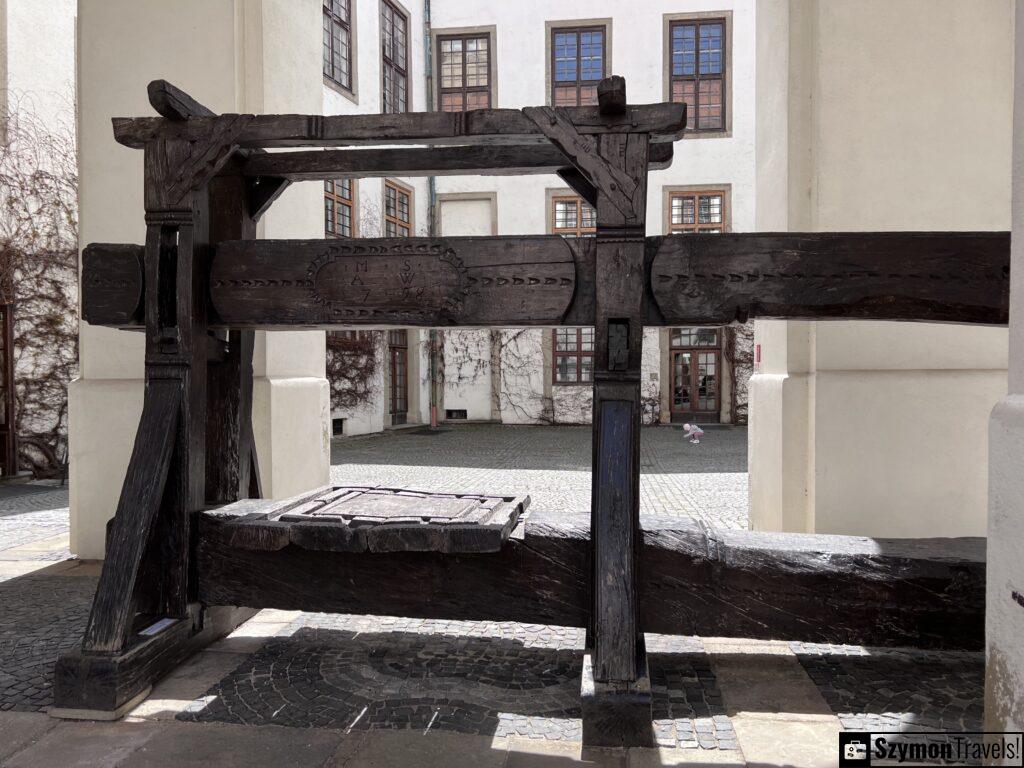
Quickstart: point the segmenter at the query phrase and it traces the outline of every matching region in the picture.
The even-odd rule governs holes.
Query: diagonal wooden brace
[[[124,648],[135,613],[134,591],[146,546],[161,506],[173,454],[182,399],[181,381],[169,379],[147,381],[143,411],[108,543],[107,553],[83,642],[83,651],[116,652]]]
[[[552,143],[559,148],[579,171],[598,189],[607,196],[608,200],[627,220],[637,216],[638,204],[645,199],[645,191],[639,190],[635,179],[599,154],[595,138],[585,134],[581,134],[563,109],[550,107],[526,107],[522,111]]]

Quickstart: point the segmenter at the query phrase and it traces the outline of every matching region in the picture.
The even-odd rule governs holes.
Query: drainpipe
[[[429,368],[430,418],[431,428],[436,428],[438,424],[439,390],[439,335],[437,329],[432,328],[429,332]],[[424,29],[424,62],[426,102],[428,111],[434,110],[434,92],[432,54],[431,19],[431,11],[430,0],[424,0],[423,5]],[[436,177],[431,176],[427,178],[428,188],[428,236],[432,238],[437,236],[437,202]]]

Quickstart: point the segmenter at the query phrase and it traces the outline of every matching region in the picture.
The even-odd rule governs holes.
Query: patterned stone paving
[[[380,728],[445,731],[538,739],[579,741],[581,735],[579,696],[583,634],[581,630],[514,623],[454,622],[312,614],[304,614],[179,715],[179,719],[203,722],[229,722],[256,725],[313,726],[357,730]],[[648,636],[654,702],[655,732],[660,744],[674,747],[736,749],[736,737],[724,709],[711,666],[698,638]]]
[[[8,549],[65,534],[69,532],[68,489],[48,486],[29,485],[25,486],[11,486],[4,489],[6,493],[0,499],[0,553]],[[65,550],[60,558],[53,556],[41,556],[36,559],[64,559],[70,555]]]
[[[366,437],[337,439],[332,444],[332,480],[341,483],[369,483],[454,492],[529,493],[533,509],[583,512],[589,509],[591,432],[589,426],[519,427],[493,425],[444,426],[440,431],[402,430]],[[641,430],[641,509],[643,513],[693,516],[716,528],[743,529],[748,528],[746,428],[710,428],[699,445],[689,444],[679,427],[654,427]]]
[[[0,583],[0,711],[43,711],[52,704],[52,672],[57,656],[79,646],[96,584],[96,578],[36,572]]]
[[[983,731],[984,653],[941,652],[900,649],[867,648],[855,646],[791,643],[791,648],[838,718],[843,729],[849,731]],[[927,739],[940,742],[945,738],[936,735]]]

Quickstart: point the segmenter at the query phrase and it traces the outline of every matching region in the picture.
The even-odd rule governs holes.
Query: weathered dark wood
[[[483,109],[464,112],[429,112],[379,115],[248,115],[193,118],[184,123],[158,118],[113,118],[114,139],[125,146],[139,148],[156,139],[194,139],[211,135],[219,118],[240,117],[246,125],[236,137],[238,145],[245,148],[264,147],[417,144],[510,144],[545,143],[545,139],[534,123],[518,109]],[[594,134],[630,132],[649,133],[654,142],[670,142],[682,137],[686,122],[686,105],[679,103],[660,103],[647,105],[631,105],[620,115],[602,115],[597,106],[558,109],[581,133]]]
[[[147,87],[147,91],[150,104],[160,115],[172,121],[186,121],[192,118],[214,117],[215,113],[197,101],[188,94],[165,80],[159,79],[150,82]]]
[[[562,238],[549,236],[497,238],[407,238],[339,240],[274,240],[225,242],[217,247],[212,269],[210,291],[215,323],[237,328],[306,325],[385,324],[435,326],[460,325],[557,325],[562,321],[574,296],[574,253]]]
[[[239,163],[238,172],[248,176],[273,176],[295,181],[320,180],[338,178],[366,178],[399,175],[406,177],[459,175],[519,175],[556,173],[570,165],[564,154],[553,146],[530,144],[521,146],[472,146],[415,148],[320,150],[266,153],[252,155]],[[652,149],[652,169],[669,168],[673,155],[672,144],[656,144]]]
[[[647,135],[607,134],[597,138],[597,157],[573,156],[580,171],[592,170],[597,191],[595,336],[594,353],[593,450],[591,526],[593,538],[593,608],[591,634],[593,683],[601,689],[602,709],[614,710],[618,700],[624,722],[635,718],[636,704],[644,702],[650,715],[650,690],[641,691],[645,661],[639,611],[640,557],[639,505],[640,407],[640,376],[644,310],[644,234],[648,148]],[[578,142],[573,145],[580,153],[590,151]],[[614,684],[614,690],[604,690],[605,684]]]
[[[252,359],[254,347],[254,331],[221,331],[227,351],[221,361],[207,366],[206,468],[205,499],[207,504],[215,505],[229,503],[248,496],[250,488],[251,453],[254,449],[252,434]],[[211,242],[216,243],[227,239],[256,237],[256,219],[250,213],[247,181],[240,176],[216,177],[210,184],[211,206],[214,212],[211,224]]]
[[[744,317],[824,319],[835,318],[904,320],[1006,325],[1008,316],[1009,232],[940,232],[936,233],[733,233],[646,238],[649,299],[645,325],[722,325]],[[83,252],[83,317],[92,324],[131,328],[140,324],[142,280],[138,273],[139,246],[92,244]],[[575,294],[566,324],[593,325],[593,286],[582,278],[584,269],[593,272],[593,239],[565,242],[577,252]],[[219,289],[227,296],[231,286]]]
[[[591,207],[596,207],[597,203],[597,190],[587,177],[576,168],[563,168],[556,173],[563,181],[586,201]]]
[[[127,473],[108,539],[108,550],[83,640],[83,650],[95,652],[114,652],[123,649],[134,616],[135,603],[132,598],[144,551],[149,539],[164,493],[176,438],[182,397],[180,382],[172,380],[155,380],[146,383],[146,398]]]
[[[275,176],[261,176],[248,179],[247,185],[248,195],[248,215],[257,222],[270,207],[290,185],[291,180]],[[255,156],[266,156],[261,154]]]
[[[722,531],[710,533],[690,517],[641,517],[643,577],[640,587],[641,620],[645,632],[891,646],[980,650],[984,642],[985,539],[875,539],[866,537]],[[588,588],[590,568],[589,516],[583,514],[534,511],[499,553],[476,555],[429,553],[354,554],[313,551],[291,544],[270,552],[231,546],[228,525],[214,514],[197,515],[197,566],[201,599],[208,604],[258,605],[290,610],[490,621],[505,621],[585,627],[590,619]]]
[[[626,83],[623,77],[616,75],[612,75],[600,81],[597,87],[599,110],[602,115],[619,115],[624,113],[627,108]]]
[[[647,249],[654,254],[649,281],[661,316],[647,318],[666,325],[721,325],[750,318],[903,320],[1004,325],[1008,322],[1009,284],[1009,234],[1005,232],[946,232],[938,233],[826,233],[686,235],[647,239]]]
[[[81,718],[82,711],[113,712],[119,709],[203,647],[227,634],[254,614],[255,610],[224,607],[214,607],[203,611],[202,621],[190,617],[181,619],[154,636],[134,635],[131,644],[120,654],[67,653],[59,658],[54,673],[53,687],[55,707],[51,714],[60,717],[69,709]]]
[[[326,488],[302,496],[302,500],[252,502],[246,501],[232,504],[210,513],[228,524],[228,537],[233,547],[257,550],[279,550],[291,544],[310,550],[360,553],[364,552],[433,551],[451,553],[499,552],[513,528],[529,505],[529,497],[499,497],[491,495],[434,493],[376,487],[344,486]]]
[[[88,323],[121,326],[140,325],[144,323],[143,302],[144,287],[143,264],[143,246],[124,244],[102,244],[94,243],[86,246],[82,253],[81,304],[82,318]]]

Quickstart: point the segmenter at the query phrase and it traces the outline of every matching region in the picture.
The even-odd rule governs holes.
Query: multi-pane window
[[[577,196],[561,196],[552,198],[552,233],[568,237],[594,237],[596,232],[596,212],[594,208]]]
[[[385,237],[410,237],[412,225],[411,220],[412,190],[401,186],[394,182],[388,181],[385,184]]]
[[[444,36],[438,38],[439,60],[440,110],[452,112],[491,107],[490,44],[489,35],[472,35]]]
[[[724,19],[673,22],[670,26],[671,62],[671,101],[687,103],[688,129],[700,131],[725,129],[725,84],[726,62],[724,45],[726,24]]]
[[[705,192],[671,192],[669,196],[669,233],[707,232],[716,233],[726,231],[727,225],[724,202],[726,197],[722,191],[709,191]]]
[[[382,4],[381,32],[382,36],[382,71],[383,113],[403,113],[408,111],[408,75],[407,71],[408,51],[408,19],[397,7],[384,0]]]
[[[551,32],[552,105],[557,106],[573,106],[597,104],[597,84],[605,75],[606,43],[606,31],[604,27],[584,27],[580,28],[555,28]]]
[[[353,183],[351,179],[339,179],[324,181],[325,235],[329,237],[352,237],[354,230],[353,210],[354,211]]]
[[[672,328],[670,338],[671,348],[719,347],[719,328],[703,328],[685,327],[683,328]]]
[[[593,379],[594,330],[591,326],[581,328],[558,328],[553,330],[554,360],[554,383],[564,384],[590,383]]]
[[[331,80],[347,90],[352,91],[351,63],[352,59],[351,32],[351,0],[323,0],[323,74]]]

